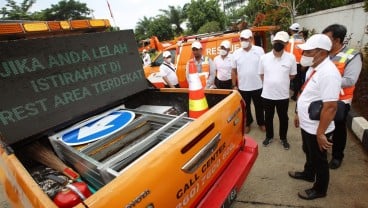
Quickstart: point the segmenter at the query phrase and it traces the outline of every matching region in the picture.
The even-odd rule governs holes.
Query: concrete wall
[[[351,39],[348,46],[354,47],[360,50],[368,41],[368,13],[364,13],[364,2],[340,7],[331,9],[296,17],[295,22],[299,23],[303,27],[309,30],[313,30],[314,29],[316,33],[320,33],[326,27],[331,24],[337,23],[345,25],[347,28],[347,38],[351,34]]]

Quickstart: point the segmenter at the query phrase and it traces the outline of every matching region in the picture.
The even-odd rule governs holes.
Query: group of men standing
[[[247,28],[240,33],[240,47],[231,54],[231,44],[227,39],[221,43],[218,56],[212,61],[209,57],[202,55],[202,44],[198,41],[193,42],[192,47],[193,59],[197,67],[198,72],[205,88],[238,89],[246,104],[246,121],[245,132],[249,134],[253,120],[250,103],[254,102],[255,115],[257,124],[261,130],[267,132],[262,146],[268,146],[274,138],[273,118],[276,110],[279,120],[279,139],[285,150],[289,149],[290,145],[287,139],[289,98],[296,101],[296,106],[294,122],[295,127],[301,127],[302,149],[306,156],[306,160],[303,171],[289,171],[289,177],[315,183],[311,188],[297,194],[300,198],[309,200],[326,196],[329,180],[329,169],[339,168],[343,160],[347,137],[346,117],[350,109],[354,91],[354,86],[358,79],[362,66],[362,58],[359,51],[347,47],[344,43],[347,30],[345,26],[337,24],[330,25],[320,34],[314,34],[306,42],[300,34],[300,25],[294,22],[289,29],[289,34],[284,31],[277,32],[272,41],[272,50],[267,53],[260,47],[253,44],[253,32]],[[308,109],[313,101],[323,101],[319,120],[314,120],[309,116]],[[341,121],[334,121],[338,100],[345,102],[344,117]],[[332,148],[332,159],[328,163],[327,154],[328,148]],[[292,86],[293,94],[290,98],[290,86]]]

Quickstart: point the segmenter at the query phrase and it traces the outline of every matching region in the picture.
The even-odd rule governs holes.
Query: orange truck
[[[232,90],[204,90],[204,96],[208,103],[208,110],[196,119],[188,117],[189,106],[188,101],[190,89],[153,89],[148,87],[132,30],[105,32],[109,25],[106,20],[73,20],[69,21],[37,22],[0,22],[0,99],[0,180],[7,198],[12,207],[39,207],[43,208],[64,207],[98,208],[107,207],[150,207],[230,207],[257,158],[258,147],[254,139],[244,134],[245,104],[239,93]]]
[[[203,55],[208,56],[213,59],[218,53],[220,45],[223,40],[228,40],[232,43],[231,50],[232,52],[240,47],[240,32],[221,33],[212,33],[181,37],[175,45],[172,45],[163,49],[165,51],[170,51],[172,55],[172,62],[176,65],[179,84],[181,88],[188,88],[188,83],[186,79],[185,67],[188,60],[193,57],[191,49],[191,44],[194,40],[198,40],[202,43],[203,51]],[[160,75],[159,71],[159,67],[163,61],[162,50],[153,60],[151,65],[144,67],[145,75],[152,85],[156,88],[161,88],[165,87],[165,83]],[[265,51],[267,51],[268,45],[267,33],[269,32],[278,30],[280,28],[277,26],[261,26],[249,28],[253,31],[254,43],[264,48]]]
[[[158,37],[156,36],[152,36],[151,38],[139,41],[139,49],[138,47],[139,52],[143,52],[143,50],[150,51],[163,51],[165,47],[166,48],[172,45],[176,44],[177,40],[176,39],[168,41],[159,41]]]

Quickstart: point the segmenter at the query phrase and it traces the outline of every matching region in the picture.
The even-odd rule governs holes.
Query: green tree
[[[151,16],[150,18],[145,16],[137,22],[135,29],[135,34],[136,40],[141,40],[146,39],[150,37],[148,34],[148,29],[152,23],[153,22],[153,18]]]
[[[205,24],[200,28],[199,27],[198,33],[201,34],[206,33],[217,32],[221,30],[220,27],[219,23],[215,21],[211,21],[213,22],[208,22]]]
[[[296,14],[301,15],[315,12],[328,9],[337,7],[345,5],[352,2],[348,1],[350,0],[328,0],[330,1],[322,0],[316,0],[312,1],[304,1],[298,9]]]
[[[297,14],[297,11],[305,1],[306,0],[264,0],[264,3],[273,6],[275,6],[287,9],[287,10],[289,13],[291,21],[291,23],[293,23]]]
[[[219,23],[220,29],[221,30],[223,30],[225,26],[225,14],[221,11],[218,0],[207,0],[209,1],[203,0],[192,0],[190,4],[188,6],[186,10],[187,15],[189,22],[189,26],[191,30],[191,31],[196,33],[199,29],[201,27],[208,22],[210,22],[215,21]]]
[[[164,15],[169,21],[170,25],[174,25],[176,27],[174,28],[173,28],[175,32],[175,35],[179,35],[183,33],[184,31],[181,25],[185,19],[186,15],[184,14],[183,9],[179,6],[176,7],[172,6],[168,6],[169,8],[168,10],[162,9],[159,10],[164,13]]]
[[[157,36],[160,41],[163,40],[170,40],[174,38],[174,33],[172,29],[170,24],[169,19],[163,16],[161,16],[157,18],[154,18],[149,27],[147,33],[148,37],[155,36]]]
[[[36,1],[37,0],[23,0],[23,2],[18,5],[17,4],[14,0],[6,0],[7,2],[5,6],[0,11],[1,19],[8,20],[14,20],[31,19],[31,12],[29,12],[29,10],[31,7]]]
[[[87,7],[87,5],[78,1],[72,0],[62,0],[57,3],[56,5],[52,4],[51,7],[46,9],[42,11],[43,13],[43,20],[58,20],[77,19],[86,19],[90,18],[89,16],[93,11]]]

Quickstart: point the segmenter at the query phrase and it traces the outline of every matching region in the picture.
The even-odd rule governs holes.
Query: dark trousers
[[[344,157],[344,152],[343,154],[346,145],[347,137],[347,130],[346,121],[348,113],[350,110],[350,106],[349,104],[345,104],[345,111],[344,118],[342,121],[336,122],[335,120],[335,129],[333,133],[332,139],[333,143],[332,152],[332,157],[335,159],[342,160]]]
[[[279,119],[279,131],[280,139],[287,139],[288,123],[288,113],[289,99],[277,100],[272,100],[264,98],[263,99],[263,104],[265,112],[265,120],[266,134],[266,138],[273,138],[274,136],[273,120],[275,112],[275,108],[276,108]]]
[[[260,126],[265,125],[264,111],[263,106],[261,95],[262,91],[262,89],[257,89],[259,90],[249,91],[245,91],[239,90],[240,93],[246,104],[246,126],[250,126],[253,121],[253,119],[251,111],[251,103],[253,99],[255,111],[257,123]]]
[[[215,80],[215,84],[217,88],[222,89],[232,89],[232,81],[231,79],[223,81],[221,80],[219,80],[216,76]]]
[[[297,73],[294,79],[292,81],[291,79],[292,89],[294,93],[292,97],[296,98],[298,94],[301,89],[302,86],[305,81],[306,72],[302,68],[300,64],[297,64]]]
[[[327,150],[320,151],[316,135],[312,135],[301,129],[302,140],[303,142],[302,148],[306,156],[306,162],[304,166],[304,172],[307,176],[316,177],[316,180],[313,186],[313,189],[320,193],[326,193],[328,188],[329,180],[329,170],[327,158]],[[328,138],[333,134],[331,133],[325,135]]]

